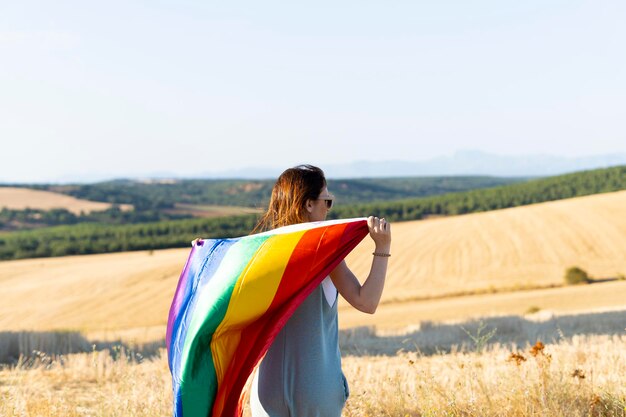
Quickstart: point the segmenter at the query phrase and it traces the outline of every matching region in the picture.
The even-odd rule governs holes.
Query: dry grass
[[[65,417],[84,416],[164,416],[171,415],[171,384],[165,355],[146,361],[139,355],[130,353],[120,349],[114,349],[52,358],[42,354],[9,369],[0,372],[0,416],[61,416]]]
[[[524,416],[626,416],[626,337],[595,336],[591,337],[577,337],[570,341],[547,345],[541,350],[527,348],[522,351],[502,346],[496,346],[483,353],[458,352],[444,355],[423,356],[418,353],[401,353],[392,357],[347,357],[344,361],[345,374],[351,383],[352,394],[343,415],[351,417],[370,416]]]
[[[344,371],[350,384],[351,394],[343,414],[348,417],[375,416],[403,417],[414,416],[626,416],[626,336],[576,336],[571,339],[532,348],[529,344],[523,349],[494,344],[481,353],[465,351],[428,355],[415,351],[407,352],[402,350],[392,356],[380,355],[374,356],[350,355],[343,358]],[[118,349],[77,354],[54,358],[41,354],[30,360],[0,371],[0,416],[171,416],[171,385],[164,351],[150,359]]]
[[[105,210],[111,207],[110,203],[96,202],[79,199],[59,193],[47,191],[24,188],[6,187],[0,187],[0,208],[5,207],[18,210],[28,208],[46,210],[57,208],[65,209],[75,214],[80,214],[81,210],[86,213],[94,211],[100,211]],[[130,210],[133,206],[124,204],[119,206],[123,210]]]
[[[547,343],[558,343],[578,336],[625,335],[624,328],[626,321],[626,308],[625,310],[559,315],[550,315],[539,313],[526,316],[498,316],[458,321],[435,322],[429,321],[419,322],[401,329],[383,327],[365,326],[341,330],[339,338],[341,349],[344,354],[355,354],[367,356],[378,355],[394,356],[398,351],[419,351],[425,354],[430,354],[460,351],[477,350],[494,345],[513,346],[521,349],[528,343],[541,340]]]
[[[626,272],[626,217],[622,214],[626,201],[626,192],[617,192],[472,215],[395,224],[390,268],[382,305],[373,319],[345,310],[343,327],[386,322],[403,326],[420,320],[462,318],[469,315],[520,314],[532,306],[558,311],[564,311],[605,306],[623,306],[624,302],[618,295],[624,291],[625,282],[595,284],[583,289],[561,288],[536,292],[452,298],[414,302],[418,299],[462,292],[494,292],[561,283],[566,266],[578,265],[597,277],[616,277]],[[23,330],[76,329],[86,332],[164,325],[179,274],[189,253],[188,248],[149,252],[137,252],[0,262],[0,330]],[[371,261],[371,241],[367,239],[348,257],[348,263],[358,276],[364,277]]]

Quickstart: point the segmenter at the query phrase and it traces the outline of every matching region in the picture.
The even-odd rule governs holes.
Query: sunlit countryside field
[[[79,199],[59,193],[47,191],[24,188],[8,187],[0,187],[0,200],[3,206],[10,209],[39,209],[46,210],[58,208],[63,208],[75,214],[85,213],[103,210],[110,208],[112,204]],[[131,209],[130,205],[123,204],[119,206],[123,210]]]
[[[375,315],[360,314],[343,304],[340,309],[341,344],[344,370],[351,390],[344,416],[626,416],[626,192],[616,192],[477,214],[394,224],[391,264],[382,303]],[[0,416],[171,416],[171,386],[163,344],[167,312],[188,249],[165,250],[0,262],[0,388]],[[371,261],[371,242],[365,241],[346,260],[358,276],[363,277]],[[573,265],[585,269],[595,281],[588,285],[564,286],[563,272]]]
[[[478,344],[440,346],[437,350],[423,352],[412,343],[424,340],[405,335],[377,335],[366,329],[342,333],[342,348],[349,352],[344,354],[343,367],[351,389],[344,416],[623,416],[626,411],[626,336],[592,335],[556,336],[552,343],[520,346],[506,342],[495,343],[490,339]],[[51,357],[41,354],[0,372],[0,413],[4,416],[38,415],[81,416],[171,416],[171,391],[165,351],[161,350],[147,358],[134,351],[115,347],[110,350],[96,350],[92,352]],[[440,329],[429,327],[428,333],[436,339],[448,337],[446,327]],[[471,333],[481,328],[473,322],[461,327]],[[531,325],[526,325],[524,337],[533,336],[536,329]],[[516,326],[517,320],[513,318],[510,324],[505,320],[500,324]],[[623,324],[625,316],[623,312],[616,320]]]

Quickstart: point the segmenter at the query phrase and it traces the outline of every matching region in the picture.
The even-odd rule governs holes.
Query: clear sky
[[[2,2],[0,9],[0,181],[53,181],[70,177],[141,175],[160,172],[187,175],[251,166],[287,167],[299,163],[333,164],[361,160],[421,160],[470,148],[507,155],[545,153],[569,157],[626,151],[626,2],[622,0],[428,1],[201,1],[24,1]]]

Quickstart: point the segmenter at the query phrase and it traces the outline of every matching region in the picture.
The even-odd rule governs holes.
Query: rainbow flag
[[[170,370],[172,374],[174,401],[174,415],[178,417],[241,416],[246,395],[248,379],[280,330],[298,306],[368,233],[366,219],[348,219],[299,224],[280,228],[268,232],[237,238],[199,241],[192,249],[181,275],[169,313],[166,340]]]

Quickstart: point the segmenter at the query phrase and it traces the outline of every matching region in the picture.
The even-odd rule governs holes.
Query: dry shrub
[[[586,271],[578,267],[571,267],[566,270],[564,279],[565,279],[566,284],[571,285],[587,284],[591,282],[591,279]]]

